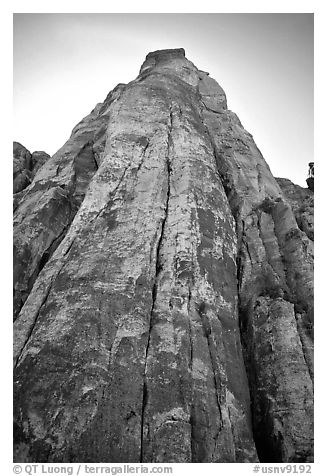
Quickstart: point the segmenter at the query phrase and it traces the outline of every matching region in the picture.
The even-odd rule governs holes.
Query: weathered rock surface
[[[236,115],[227,109],[226,97],[219,84],[185,58],[184,49],[150,52],[135,81],[118,87],[75,128],[68,142],[43,166],[21,196],[15,215],[17,313],[14,335],[15,423],[15,460],[21,462],[205,462],[312,461],[313,391],[312,380],[313,258],[312,241],[298,226],[289,199],[285,197],[250,135],[243,128]]]
[[[48,160],[50,156],[43,151],[36,151],[31,154],[24,146],[17,142],[13,142],[13,193],[16,194],[26,188],[30,184],[39,168]]]
[[[31,176],[32,162],[31,153],[23,146],[19,142],[14,142],[13,145],[13,192],[16,193],[24,189],[29,184],[31,180]]]
[[[285,197],[290,203],[298,225],[301,230],[304,231],[310,240],[314,241],[314,193],[308,188],[304,188],[298,185],[294,184],[289,180],[284,178],[276,178],[276,180],[282,190]]]
[[[32,154],[32,165],[33,179],[36,174],[36,173],[45,163],[50,157],[49,154],[48,154],[43,151],[34,151]]]
[[[64,237],[83,199],[87,188],[100,163],[100,157],[105,144],[105,134],[108,121],[108,105],[118,96],[121,86],[118,86],[113,92],[109,94],[105,102],[96,106],[94,110],[75,127],[70,138],[62,148],[49,160],[44,161],[44,154],[36,151],[30,156],[37,171],[32,183],[16,197],[14,205],[14,320],[30,292],[39,273],[58,246]]]

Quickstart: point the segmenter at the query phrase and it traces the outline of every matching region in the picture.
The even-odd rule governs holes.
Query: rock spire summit
[[[74,128],[68,141],[34,173],[15,196],[14,233],[15,320],[14,327],[14,415],[15,461],[44,463],[91,462],[97,463],[286,462],[310,462],[313,458],[313,247],[312,192],[294,188],[291,182],[279,179],[280,187],[252,138],[234,113],[227,109],[225,93],[216,81],[185,58],[184,49],[149,52],[136,80],[119,85]],[[19,173],[31,158],[23,148],[16,160]],[[306,200],[305,211],[300,202]]]

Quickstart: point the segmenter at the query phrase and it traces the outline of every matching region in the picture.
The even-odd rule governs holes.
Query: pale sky
[[[14,140],[20,142],[31,151],[43,150],[52,155],[64,144],[76,124],[93,109],[96,103],[103,101],[108,93],[119,83],[127,83],[136,77],[147,53],[156,49],[184,48],[188,59],[200,69],[207,71],[223,88],[227,96],[228,107],[238,115],[244,127],[250,132],[275,176],[287,178],[306,187],[307,163],[313,160],[313,14],[204,14],[91,14],[58,14],[14,14]]]

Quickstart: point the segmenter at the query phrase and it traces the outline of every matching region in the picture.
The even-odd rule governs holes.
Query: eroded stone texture
[[[43,151],[34,151],[31,158],[32,160],[32,167],[33,177],[35,176],[37,172],[45,163],[50,157],[51,156]]]
[[[32,170],[32,158],[31,154],[24,146],[17,142],[13,142],[13,193],[17,193],[24,189],[31,182]]]
[[[149,53],[137,79],[113,91],[106,100],[75,128],[69,142],[42,167],[17,210],[39,238],[43,226],[35,224],[58,189],[65,191],[59,213],[64,213],[65,198],[75,211],[57,219],[65,230],[38,275],[14,326],[16,461],[62,462],[252,462],[272,458],[276,461],[304,461],[310,459],[312,422],[311,337],[309,330],[312,316],[311,241],[299,230],[292,211],[250,135],[245,132],[235,115],[227,110],[226,97],[219,85],[185,58],[185,52],[181,49]],[[242,330],[247,376],[243,359],[239,321]],[[31,255],[36,256],[29,239],[25,240]],[[91,152],[98,167],[91,168]],[[42,189],[44,201],[34,195]],[[59,214],[53,210],[51,224]]]
[[[213,142],[217,165],[236,223],[238,242],[238,286],[241,333],[249,379],[252,400],[254,435],[260,461],[310,461],[312,457],[313,433],[312,400],[313,396],[312,378],[313,272],[313,243],[299,228],[289,203],[284,197],[278,185],[249,133],[244,130],[236,115],[227,110],[224,114],[217,114],[205,108],[203,112],[204,120]],[[257,332],[255,316],[259,315],[269,319],[271,309],[276,309],[288,315],[289,326],[297,330],[296,340],[289,338],[283,341],[284,347],[294,348],[294,352],[279,352],[261,342],[265,335]],[[258,375],[267,383],[273,373],[279,375],[281,366],[292,374],[294,382],[279,379],[274,388],[266,384],[261,385]],[[267,325],[271,333],[281,336],[278,319],[270,318]],[[266,362],[266,352],[272,352],[269,367]],[[303,434],[297,430],[299,420],[305,430]],[[294,354],[297,354],[295,367]]]
[[[27,149],[18,142],[13,142],[13,189],[15,204],[14,203],[15,208],[20,197],[19,193],[29,185],[33,179],[36,173],[49,158],[51,156],[43,151],[36,151],[31,154]]]
[[[309,239],[314,240],[314,193],[308,188],[304,188],[292,183],[290,180],[283,178],[275,178],[280,187],[284,195],[289,202],[291,206],[298,225],[301,230],[305,232]]]
[[[30,291],[39,273],[64,237],[78,209],[84,198],[85,192],[101,161],[101,156],[105,143],[105,135],[108,118],[108,105],[117,99],[122,86],[118,86],[107,98],[103,104],[98,104],[94,110],[75,127],[70,138],[62,148],[49,161],[41,152],[34,152],[30,158],[34,168],[37,172],[31,184],[16,197],[14,215],[14,319],[16,318]]]

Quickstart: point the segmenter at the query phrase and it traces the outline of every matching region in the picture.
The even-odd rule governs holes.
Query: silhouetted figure
[[[308,187],[311,191],[314,191],[314,162],[310,162],[309,164],[309,168],[308,177],[306,180]]]
[[[310,177],[314,177],[314,162],[310,162],[309,165],[309,171],[308,176]]]

